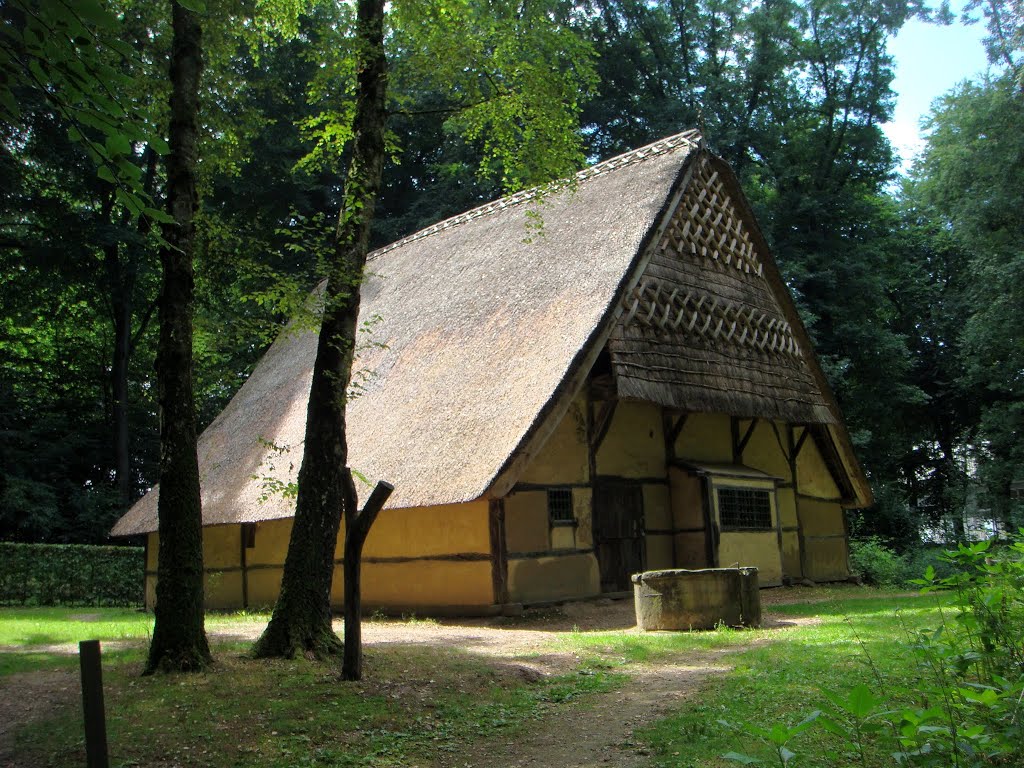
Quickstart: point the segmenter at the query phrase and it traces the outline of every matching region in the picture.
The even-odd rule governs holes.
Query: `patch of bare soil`
[[[465,752],[447,757],[442,768],[488,768],[495,766],[545,768],[587,768],[593,766],[616,766],[622,768],[639,768],[650,764],[649,751],[634,737],[635,730],[675,712],[681,701],[692,695],[703,681],[712,676],[726,672],[730,668],[725,653],[690,657],[686,663],[635,666],[628,669],[630,680],[619,689],[553,710],[512,739],[505,737],[472,744]]]
[[[4,768],[14,768],[13,755],[13,738],[15,732],[26,725],[49,717],[57,710],[81,701],[81,687],[77,669],[60,669],[10,675],[0,678],[0,765]]]
[[[645,766],[645,751],[634,741],[633,730],[668,714],[706,678],[729,669],[728,653],[690,656],[673,663],[625,668],[631,679],[612,693],[591,696],[580,702],[557,706],[533,723],[513,741],[497,740],[471,745],[465,753],[444,758],[443,768],[501,765],[579,767],[596,765]],[[429,620],[368,620],[363,625],[363,641],[369,650],[412,645],[457,648],[464,652],[491,657],[499,675],[515,675],[528,682],[573,670],[579,660],[571,653],[551,649],[557,633],[571,631],[636,631],[632,600],[605,599],[526,611],[522,616],[473,619]],[[19,674],[0,678],[0,768],[12,768],[13,733],[26,725],[47,718],[59,708],[80,707],[80,687],[77,668]],[[209,632],[212,638],[255,639],[263,626]],[[809,621],[765,615],[765,626],[779,628]],[[48,648],[33,648],[46,653],[75,653],[77,648],[70,644]],[[807,599],[802,589],[793,599]],[[340,620],[335,627],[340,634],[343,628]]]

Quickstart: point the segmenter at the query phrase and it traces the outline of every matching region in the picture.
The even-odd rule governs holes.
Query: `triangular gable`
[[[686,190],[656,248],[652,252],[634,288],[622,296],[623,314],[608,343],[619,397],[639,399],[686,411],[726,413],[746,417],[776,418],[797,423],[836,423],[837,415],[830,410],[807,362],[810,349],[803,349],[781,304],[790,300],[768,281],[772,258],[751,231],[755,227],[738,208],[724,182],[722,171],[707,154],[696,159]]]

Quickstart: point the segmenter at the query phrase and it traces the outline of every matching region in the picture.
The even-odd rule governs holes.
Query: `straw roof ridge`
[[[690,129],[680,133],[590,166],[578,172],[570,179],[561,179],[550,184],[535,187],[492,201],[460,214],[438,222],[379,249],[369,255],[367,260],[373,260],[410,243],[453,228],[483,216],[499,213],[508,209],[543,197],[560,189],[582,183],[615,170],[638,163],[648,158],[666,153],[683,146],[698,150],[704,143],[698,130]]]

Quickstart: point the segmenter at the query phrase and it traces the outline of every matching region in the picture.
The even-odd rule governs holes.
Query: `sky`
[[[914,157],[923,145],[919,126],[920,120],[928,114],[932,101],[948,91],[960,82],[986,71],[987,61],[982,42],[985,32],[983,24],[942,26],[913,20],[905,25],[890,45],[890,52],[894,56],[896,65],[893,89],[897,94],[896,108],[893,121],[882,126],[901,159],[903,171],[909,170]]]

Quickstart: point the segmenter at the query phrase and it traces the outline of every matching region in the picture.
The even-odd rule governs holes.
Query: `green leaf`
[[[837,721],[827,716],[821,716],[818,721],[825,730],[835,735],[845,738],[850,738],[851,734],[850,731]]]
[[[205,13],[206,7],[204,0],[178,0],[179,4],[186,9],[195,13]]]
[[[131,154],[132,149],[129,139],[121,133],[114,133],[107,136],[105,143],[108,152],[112,155],[126,155]]]
[[[85,21],[100,27],[111,29],[115,29],[118,25],[118,21],[116,17],[95,0],[74,0],[71,11]]]
[[[170,147],[166,140],[158,136],[152,136],[149,140],[150,147],[159,155],[164,156],[170,153]]]
[[[117,181],[109,166],[104,164],[99,167],[97,171],[97,175],[99,178],[112,184],[116,184]]]
[[[846,703],[846,708],[851,714],[860,719],[864,718],[871,714],[878,705],[882,703],[881,699],[873,695],[868,687],[864,684],[860,684],[850,691]]]
[[[169,224],[174,223],[174,218],[165,211],[149,207],[145,207],[143,211],[144,215],[153,220],[160,223],[165,223]]]

